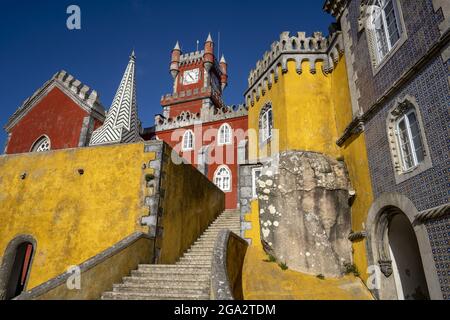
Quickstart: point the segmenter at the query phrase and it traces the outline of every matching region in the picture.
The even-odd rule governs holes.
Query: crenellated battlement
[[[70,94],[80,102],[80,106],[84,108],[88,111],[95,110],[96,115],[102,119],[105,117],[105,110],[100,101],[97,91],[94,90],[63,70],[57,73],[31,96],[25,100],[22,104],[10,118],[7,124],[5,125],[5,129],[7,130],[16,124],[29,108],[33,107],[37,102],[55,86],[57,86],[62,90]]]
[[[155,130],[156,132],[181,128],[191,126],[199,123],[203,123],[223,120],[246,116],[248,113],[248,107],[244,104],[239,105],[227,106],[220,108],[216,108],[205,113],[202,109],[202,113],[193,113],[188,111],[184,111],[176,117],[172,118],[167,118],[162,115],[156,115],[155,120]]]
[[[198,63],[203,61],[204,51],[205,50],[200,50],[202,51],[197,51],[184,54],[180,56],[180,66]]]
[[[331,14],[335,17],[336,17],[340,16],[348,2],[348,0],[326,0],[326,1],[323,7],[324,11]]]
[[[302,63],[308,61],[310,66],[309,71],[313,74],[317,73],[316,66],[317,62],[322,62],[322,72],[326,74],[332,71],[343,53],[344,47],[341,32],[336,32],[327,38],[323,36],[321,32],[315,32],[312,37],[307,37],[305,32],[298,32],[296,36],[291,36],[289,32],[283,32],[280,36],[280,40],[275,42],[271,46],[271,50],[264,53],[263,58],[256,63],[256,68],[251,70],[248,80],[249,87],[245,94],[247,100],[250,100],[252,105],[255,99],[259,100],[260,96],[265,94],[266,87],[270,90],[274,82],[278,82],[280,67],[283,74],[288,72],[288,62],[293,60],[296,64],[296,72],[302,75]]]
[[[187,90],[164,95],[161,98],[161,104],[163,107],[172,105],[188,101],[191,99],[194,100],[205,98],[213,98],[217,104],[221,106],[225,106],[221,94],[219,93],[211,87],[204,88],[196,88],[192,90]]]

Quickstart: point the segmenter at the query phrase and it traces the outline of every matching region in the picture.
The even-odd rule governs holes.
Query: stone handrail
[[[219,234],[215,244],[212,263],[211,290],[211,300],[243,300],[242,277],[242,271],[245,257],[248,246],[247,242],[229,230],[222,230]]]

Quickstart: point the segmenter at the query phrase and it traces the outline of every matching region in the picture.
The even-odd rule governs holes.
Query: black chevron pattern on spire
[[[103,125],[93,132],[90,143],[91,146],[96,145],[137,142],[141,140],[139,133],[139,122],[137,112],[136,93],[135,70],[135,57],[133,52],[119,87],[117,91],[110,109],[107,114],[106,119]]]

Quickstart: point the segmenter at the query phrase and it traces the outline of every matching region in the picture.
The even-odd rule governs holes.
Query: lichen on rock
[[[314,275],[322,274],[328,277],[341,277],[345,272],[344,263],[351,263],[351,243],[347,238],[351,230],[351,217],[349,203],[349,192],[352,188],[348,175],[345,164],[322,154],[316,153],[296,151],[287,151],[279,154],[272,161],[265,164],[257,185],[259,197],[261,229],[262,240],[266,249],[277,258],[283,257],[290,269]]]

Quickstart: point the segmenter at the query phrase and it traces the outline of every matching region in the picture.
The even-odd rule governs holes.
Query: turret
[[[176,78],[179,73],[180,69],[179,69],[181,53],[182,53],[179,45],[178,40],[173,50],[172,51],[172,55],[170,69],[171,74],[174,79],[176,79]]]
[[[214,63],[214,44],[210,33],[205,43],[204,56],[203,54],[204,65],[205,69],[209,72]]]
[[[222,91],[225,89],[228,83],[227,65],[224,55],[223,54],[220,61],[221,77],[221,81]]]

